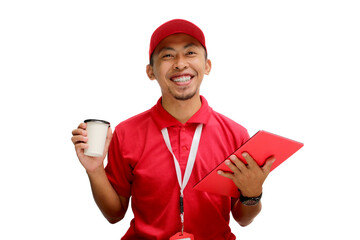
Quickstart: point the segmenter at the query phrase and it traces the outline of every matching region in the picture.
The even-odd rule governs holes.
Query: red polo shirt
[[[183,175],[185,170],[194,132],[199,123],[204,124],[194,167],[188,183],[184,191],[184,203],[185,231],[193,234],[196,240],[223,239],[235,239],[229,226],[231,203],[232,198],[193,190],[194,185],[249,138],[247,130],[228,118],[212,110],[209,106],[205,98],[201,96],[202,106],[186,124],[182,124],[169,114],[161,105],[161,97],[154,107],[119,124],[115,129],[108,153],[108,164],[106,168],[107,175],[112,185],[118,194],[125,197],[131,197],[131,201],[134,218],[131,222],[130,228],[122,239],[168,239],[173,235],[181,230],[179,197],[180,191],[172,155],[167,148],[161,133],[162,128],[168,128],[172,149],[180,165]]]

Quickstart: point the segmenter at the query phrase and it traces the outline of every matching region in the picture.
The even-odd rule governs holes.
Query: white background
[[[107,223],[94,203],[86,174],[76,157],[71,140],[71,131],[86,118],[106,119],[114,125],[153,106],[161,94],[157,82],[148,80],[145,73],[150,36],[157,26],[172,18],[185,18],[197,24],[205,32],[209,56],[213,64],[212,73],[204,79],[201,92],[215,110],[224,114],[248,128],[251,136],[260,128],[306,143],[303,148],[271,174],[264,184],[263,211],[250,226],[243,228],[231,221],[231,228],[239,239],[323,239],[330,238],[359,239],[358,227],[359,205],[359,110],[360,50],[360,10],[358,1],[341,0],[263,1],[82,1],[15,1],[5,0],[0,2],[0,75],[1,129],[0,202],[0,239],[119,239],[127,231],[132,215],[129,210],[124,221],[114,225]]]

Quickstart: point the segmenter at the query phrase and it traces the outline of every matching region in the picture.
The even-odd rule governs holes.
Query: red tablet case
[[[271,170],[273,170],[297,151],[305,144],[289,139],[262,130],[259,131],[233,153],[230,155],[234,154],[246,164],[245,159],[240,155],[244,152],[248,152],[258,164],[259,166],[263,166],[266,159],[272,156],[275,156],[276,160],[273,164]],[[216,172],[219,170],[232,172],[229,167],[225,165],[225,161],[231,156],[229,156],[192,188],[196,190],[205,191],[210,193],[214,193],[222,195],[231,196],[237,198],[241,195],[233,181],[225,177],[221,176]]]

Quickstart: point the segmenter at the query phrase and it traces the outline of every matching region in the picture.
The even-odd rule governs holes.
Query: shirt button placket
[[[186,133],[186,126],[182,126],[180,130],[180,146],[179,146],[181,150],[180,153],[180,164],[185,168],[187,163],[188,157],[188,152]]]

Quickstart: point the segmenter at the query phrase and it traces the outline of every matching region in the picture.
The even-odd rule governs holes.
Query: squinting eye
[[[169,58],[173,55],[170,54],[166,54],[161,57],[163,58]]]
[[[188,52],[187,55],[193,55],[197,53],[194,52]]]

